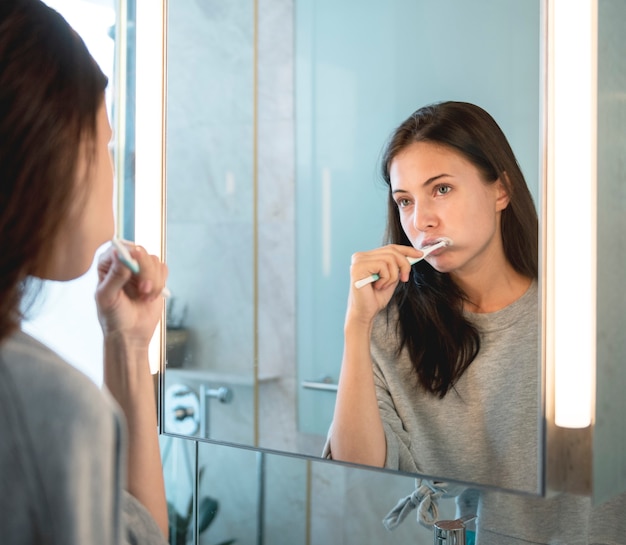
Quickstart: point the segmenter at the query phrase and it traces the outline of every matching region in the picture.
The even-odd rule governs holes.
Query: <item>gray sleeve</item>
[[[130,545],[153,545],[167,545],[167,541],[153,518],[143,505],[133,496],[125,491],[122,498],[122,516],[123,526],[125,530],[124,543]]]
[[[386,453],[385,468],[415,473],[420,473],[419,469],[410,450],[411,439],[404,427],[389,391],[384,375],[379,364],[374,350],[372,356],[375,387],[379,410],[383,425],[386,441]]]
[[[75,545],[165,544],[165,539],[147,510],[124,491],[126,484],[125,424],[122,412],[107,392],[103,392],[90,380],[40,343],[20,332],[0,345],[0,427],[3,439],[0,443],[0,466],[1,512],[13,512],[16,516],[0,517],[0,542],[50,542]]]
[[[74,535],[74,539],[63,543],[89,543],[94,545],[114,543],[122,545],[163,545],[167,543],[156,522],[144,506],[125,490],[126,482],[126,430],[123,415],[107,394],[103,393],[104,403],[91,403],[98,407],[88,418],[84,418],[88,409],[83,406],[82,418],[75,419],[74,431],[71,435],[75,444],[73,448],[66,448],[62,455],[68,459],[68,471],[64,478],[58,478],[55,495],[63,489],[63,496],[66,500],[68,522],[73,517],[73,524],[78,531]],[[65,436],[66,441],[70,444],[70,436]]]
[[[402,423],[393,408],[393,402],[388,392],[384,386],[384,379],[380,378],[375,365],[374,377],[379,409],[383,425],[386,441],[386,459],[384,468],[413,472],[418,472],[412,456],[405,441],[409,441],[408,434],[402,429]],[[326,459],[333,459],[331,446],[332,426],[331,422],[322,452],[322,457]]]
[[[397,413],[381,372],[374,359],[374,378],[379,409],[386,440],[386,458],[384,468],[412,472],[419,472],[409,449],[410,441],[409,436],[404,429],[401,421]],[[331,446],[332,426],[331,422],[321,456],[326,459],[333,459]]]
[[[372,368],[379,413],[382,421],[386,442],[386,457],[384,468],[404,471],[412,473],[421,473],[410,450],[411,439],[404,426],[393,400],[382,368],[393,363],[391,354],[395,349],[393,334],[390,334],[391,328],[386,322],[386,313],[380,313],[377,317],[372,337],[370,354],[372,361]],[[332,459],[331,439],[332,427],[331,423],[321,457]],[[406,401],[410,406],[410,400]]]

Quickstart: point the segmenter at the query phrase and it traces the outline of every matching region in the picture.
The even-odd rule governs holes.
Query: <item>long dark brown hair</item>
[[[38,0],[1,0],[0,5],[0,342],[17,328],[21,319],[20,305],[27,277],[45,269],[51,258],[51,248],[64,222],[72,210],[72,202],[79,197],[76,183],[79,154],[85,142],[95,142],[97,112],[102,102],[107,80],[81,39],[60,15]]]
[[[538,219],[533,200],[515,156],[503,132],[493,118],[479,106],[462,102],[443,102],[421,108],[404,121],[391,135],[383,153],[381,169],[383,178],[389,187],[386,243],[412,245],[402,227],[398,208],[391,193],[390,167],[394,158],[414,142],[429,142],[445,146],[459,153],[476,167],[485,183],[493,183],[500,179],[507,192],[510,204],[501,213],[501,230],[505,256],[516,271],[530,278],[538,278]],[[411,281],[399,285],[388,308],[396,307],[399,315],[398,325],[400,338],[398,353],[406,346],[421,386],[433,394],[444,397],[473,361],[480,349],[480,333],[463,315],[464,294],[447,273],[438,272],[423,260],[413,267]]]

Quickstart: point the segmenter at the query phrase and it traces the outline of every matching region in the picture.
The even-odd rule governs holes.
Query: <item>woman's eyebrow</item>
[[[426,187],[437,181],[442,178],[447,177],[452,177],[452,175],[446,173],[442,173],[428,179],[423,183],[423,187]],[[400,188],[399,188],[392,191],[392,194],[401,193],[408,193],[408,191]]]

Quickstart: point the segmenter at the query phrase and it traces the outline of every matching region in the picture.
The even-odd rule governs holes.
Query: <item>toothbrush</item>
[[[111,241],[118,253],[118,257],[121,263],[127,267],[133,274],[137,274],[141,271],[138,263],[130,254],[125,244],[118,238],[114,237]],[[164,287],[162,291],[163,297],[167,298],[171,296],[171,293],[167,287]]]
[[[425,248],[420,249],[423,253],[422,257],[415,258],[411,258],[407,257],[408,262],[412,265],[424,259],[431,253],[441,248],[452,245],[452,240],[446,237],[444,237],[434,244]],[[370,276],[357,281],[354,284],[357,289],[359,289],[370,283],[374,282],[380,278],[378,274],[372,274]]]

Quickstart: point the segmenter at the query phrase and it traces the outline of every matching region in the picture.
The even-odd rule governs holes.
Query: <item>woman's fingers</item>
[[[98,276],[99,280],[96,295],[98,301],[102,307],[107,308],[113,305],[118,296],[119,292],[126,286],[132,277],[132,272],[124,265],[117,258],[115,250],[111,247],[100,255],[98,261]]]
[[[122,290],[130,300],[152,300],[162,295],[168,274],[167,266],[159,260],[157,256],[149,254],[142,246],[135,245],[131,242],[123,241],[124,249],[110,247],[99,257],[98,266],[99,283],[97,291],[97,299],[102,306],[107,307],[114,305]]]
[[[365,252],[358,252],[352,255],[351,276],[353,283],[361,279],[374,275],[379,277],[373,284],[373,288],[383,290],[395,285],[400,281],[407,282],[410,276],[411,265],[408,260],[409,257],[420,257],[423,253],[413,247],[397,245],[388,245],[381,248]]]
[[[138,296],[147,299],[153,299],[162,295],[168,274],[168,267],[156,256],[148,253],[143,247],[138,245],[129,249],[130,254],[137,262],[139,266],[139,272],[136,276],[136,291]]]

